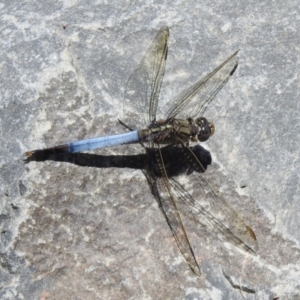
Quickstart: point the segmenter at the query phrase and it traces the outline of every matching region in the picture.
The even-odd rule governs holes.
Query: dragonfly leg
[[[124,123],[124,122],[119,119],[118,118],[118,122],[124,127],[130,131],[135,131],[133,129]]]
[[[118,122],[124,127],[130,131],[134,131],[132,128],[119,119],[118,118]],[[140,142],[141,146],[144,148],[146,148],[142,142]]]

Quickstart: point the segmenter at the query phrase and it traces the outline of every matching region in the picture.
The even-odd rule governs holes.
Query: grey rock
[[[281,3],[268,1],[248,2],[188,1],[181,2],[80,1],[74,2],[28,1],[6,1],[1,3],[0,96],[0,222],[1,230],[0,299],[274,299],[300,299],[299,241],[300,237],[299,202],[299,75],[299,1],[289,0]],[[122,117],[122,103],[126,82],[161,25],[168,25],[171,33],[166,71],[161,94],[162,102],[173,98],[182,90],[211,70],[239,48],[239,68],[210,106],[206,116],[216,124],[216,133],[205,145],[213,154],[213,164],[207,172],[207,177],[223,194],[230,204],[255,231],[260,246],[256,257],[220,240],[186,218],[185,224],[203,274],[199,279],[192,273],[182,257],[141,171],[128,169],[82,167],[69,163],[48,161],[23,164],[22,153],[28,150],[46,147],[84,138],[117,133],[123,130],[116,120]],[[95,152],[102,155],[125,154],[138,148],[119,147]]]

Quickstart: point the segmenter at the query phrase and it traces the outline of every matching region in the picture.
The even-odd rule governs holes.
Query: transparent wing
[[[173,195],[169,181],[166,174],[160,149],[155,149],[156,153],[156,162],[158,166],[159,170],[161,176],[154,176],[149,172],[144,172],[150,186],[152,193],[158,202],[160,208],[163,213],[170,228],[178,246],[183,256],[189,265],[192,270],[196,275],[200,276],[201,273],[192,248],[186,233],[184,226],[177,208],[176,201]]]
[[[123,105],[124,119],[123,121],[133,129],[140,129],[154,120],[155,120],[158,100],[160,89],[164,73],[167,55],[169,31],[168,27],[162,27],[157,34],[152,44],[147,51],[139,65],[132,74],[129,79],[126,88],[124,101]]]
[[[183,147],[183,154],[189,162],[190,168],[189,166],[190,173],[194,171],[199,171],[189,176],[189,180],[197,191],[193,198],[174,178],[170,178],[170,183],[173,189],[174,196],[178,201],[180,211],[185,211],[188,216],[193,215],[193,219],[204,226],[208,228],[211,232],[241,248],[248,252],[255,253],[259,247],[254,233],[252,230],[244,221],[229,205],[224,198],[208,180],[203,172],[204,169],[195,154],[187,147]]]
[[[187,89],[182,92],[172,101],[166,106],[166,118],[171,118],[176,116],[182,113],[184,118],[189,117],[193,118],[197,117],[202,116],[206,109],[209,104],[214,98],[233,74],[238,64],[238,60],[237,56],[238,50],[227,59],[220,65],[210,73]]]

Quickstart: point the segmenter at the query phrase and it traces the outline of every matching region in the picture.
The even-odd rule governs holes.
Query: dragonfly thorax
[[[207,118],[202,117],[195,120],[191,118],[185,119],[181,119],[173,118],[166,120],[155,121],[150,124],[147,129],[141,130],[139,132],[139,137],[140,141],[151,141],[160,144],[183,143],[187,143],[190,141],[196,142],[197,141],[206,141],[214,132],[214,123],[208,122]]]

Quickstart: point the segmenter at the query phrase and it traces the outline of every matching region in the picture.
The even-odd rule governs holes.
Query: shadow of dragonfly
[[[167,56],[169,31],[168,27],[162,27],[157,34],[142,60],[128,80],[123,106],[124,112],[124,118],[120,123],[130,131],[126,133],[77,141],[49,148],[29,151],[24,154],[27,162],[33,160],[41,161],[48,159],[67,161],[80,165],[105,167],[105,161],[109,166],[128,167],[136,167],[143,170],[151,190],[161,209],[183,256],[195,274],[200,275],[201,273],[179,212],[179,206],[195,216],[196,220],[213,232],[221,235],[227,240],[249,252],[255,253],[258,247],[254,232],[227,203],[223,197],[203,175],[207,167],[211,162],[211,157],[205,149],[199,145],[191,148],[188,143],[206,141],[215,131],[214,124],[203,117],[206,108],[220,90],[233,74],[238,64],[236,52],[210,73],[182,92],[172,101],[162,108],[158,104],[158,99],[164,73]],[[133,143],[140,143],[145,153],[134,158],[126,157],[126,162],[120,157],[108,158],[78,153],[82,151]],[[183,173],[189,175],[193,174],[193,179],[202,192],[196,199],[173,177]],[[185,119],[180,117],[181,114],[189,117]],[[158,120],[157,116],[165,116]]]

